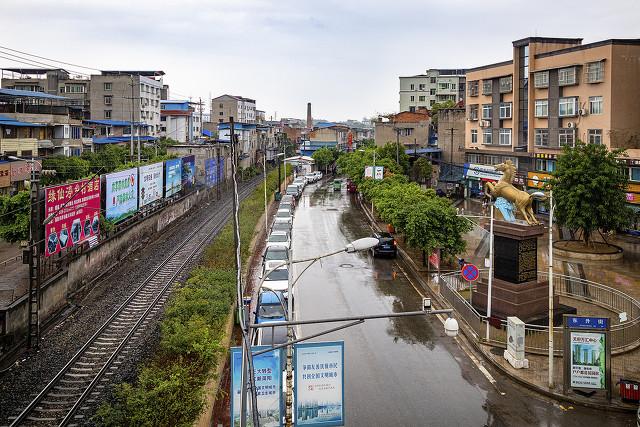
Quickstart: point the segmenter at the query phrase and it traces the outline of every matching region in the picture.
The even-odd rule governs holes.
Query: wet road
[[[437,318],[416,317],[412,318],[369,320],[365,323],[315,339],[315,341],[345,340],[345,390],[346,426],[588,426],[592,425],[633,426],[635,422],[632,414],[605,414],[582,408],[565,409],[558,404],[544,400],[500,377],[488,367],[489,373],[498,380],[494,386],[456,342],[444,335],[442,323]],[[395,260],[373,258],[366,253],[352,254],[345,253],[328,258],[308,269],[300,279],[294,291],[297,320],[419,310],[421,306],[421,296]],[[293,258],[298,259],[331,252],[358,238],[368,236],[372,231],[346,192],[334,193],[318,183],[307,186],[296,211],[293,235]],[[307,325],[298,330],[298,336],[305,336],[333,326]],[[298,275],[303,267],[299,265],[293,270]]]

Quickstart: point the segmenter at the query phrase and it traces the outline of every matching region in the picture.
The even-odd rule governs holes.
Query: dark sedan
[[[375,233],[371,236],[379,240],[379,244],[372,249],[372,253],[374,257],[381,256],[385,256],[396,257],[397,253],[397,244],[394,238],[390,233],[384,232],[378,232],[380,233]]]

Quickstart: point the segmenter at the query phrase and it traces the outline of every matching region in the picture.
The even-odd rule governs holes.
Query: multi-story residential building
[[[64,69],[12,68],[7,68],[2,70],[1,88],[41,92],[53,95],[59,95],[67,98],[67,105],[79,106],[83,111],[83,116],[85,119],[89,118],[89,91],[90,81],[88,77],[73,75]]]
[[[390,142],[398,142],[408,149],[426,148],[429,144],[431,118],[429,112],[424,106],[413,112],[406,111],[387,117],[386,120],[380,119],[375,122],[375,144],[380,147]]]
[[[628,201],[640,205],[640,163],[640,45],[640,39],[625,40],[613,39],[584,44],[580,38],[556,38],[530,37],[513,42],[513,58],[507,61],[483,66],[467,70],[467,123],[465,139],[466,159],[470,165],[495,164],[510,159],[517,165],[521,183],[527,178],[529,186],[538,187],[555,168],[556,157],[565,145],[574,145],[577,140],[594,144],[604,144],[610,149],[622,148],[627,149],[629,172],[632,181]],[[470,186],[479,184],[471,181]]]
[[[425,74],[410,76],[399,77],[400,82],[399,99],[400,112],[408,111],[413,112],[422,107],[428,108],[437,102],[451,101],[455,102],[464,101],[465,97],[465,69],[428,69]]]
[[[240,96],[226,95],[226,94],[212,99],[211,104],[211,121],[219,123],[225,123],[229,121],[229,117],[233,117],[235,122],[241,123],[254,124],[256,123],[256,101],[252,99],[246,98]]]
[[[198,139],[202,136],[202,129],[200,119],[200,113],[195,110],[194,105],[198,105],[189,101],[169,100],[161,100],[161,122],[160,135],[173,139],[182,143],[192,142]]]
[[[234,133],[237,137],[238,143],[237,148],[238,152],[237,153],[240,167],[245,168],[255,164],[256,162],[258,146],[257,129],[257,125],[244,123],[234,123]],[[223,142],[230,142],[231,138],[230,137],[231,134],[230,123],[218,123],[218,139]]]
[[[103,71],[101,75],[91,75],[90,104],[91,120],[108,120],[141,122],[147,125],[149,135],[156,136],[160,134],[160,108],[161,93],[163,89],[163,71]]]
[[[307,134],[308,140],[303,140],[300,146],[300,154],[304,156],[310,156],[317,150],[322,147],[335,148],[339,150],[343,150],[347,147],[348,141],[348,135],[350,131],[349,127],[331,122],[322,122],[316,124],[312,130]]]

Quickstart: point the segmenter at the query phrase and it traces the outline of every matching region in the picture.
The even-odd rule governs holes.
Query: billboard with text
[[[105,217],[110,220],[116,222],[121,221],[135,214],[138,208],[138,173],[137,168],[133,168],[122,171],[109,174],[105,176],[106,188],[105,195]]]
[[[139,174],[140,184],[139,192],[140,208],[141,208],[163,198],[163,174],[164,166],[162,162],[139,167]]]
[[[165,162],[165,197],[169,197],[180,192],[182,188],[182,159],[170,159]]]
[[[196,178],[195,169],[195,155],[187,156],[182,158],[182,163],[181,167],[182,175],[181,184],[182,182],[182,188],[188,190],[193,188],[195,184],[195,176]]]

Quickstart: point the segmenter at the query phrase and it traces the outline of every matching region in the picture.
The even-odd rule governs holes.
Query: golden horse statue
[[[536,225],[541,224],[534,215],[532,207],[533,197],[532,195],[513,186],[513,177],[517,168],[510,159],[503,163],[495,165],[495,169],[504,173],[496,185],[488,181],[485,185],[485,194],[489,194],[494,199],[502,197],[515,205],[516,209],[520,212],[529,225]]]

